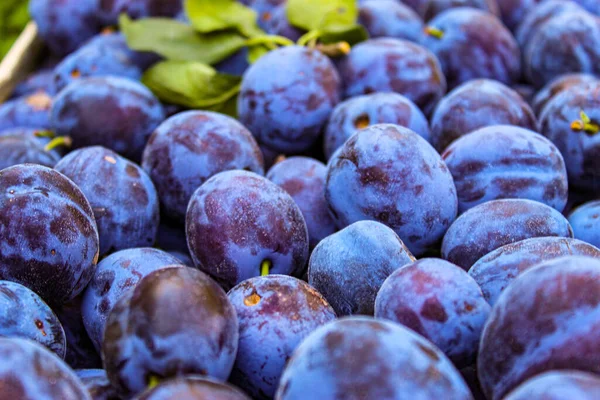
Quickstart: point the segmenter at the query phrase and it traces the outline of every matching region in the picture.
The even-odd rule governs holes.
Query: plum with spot
[[[269,19],[264,21],[265,32],[271,34],[285,37],[295,42],[306,32],[290,24],[286,14],[287,8],[285,4],[281,4],[273,9]]]
[[[335,319],[336,314],[324,297],[315,289],[304,282],[292,277],[283,275],[269,275],[249,279],[236,286],[228,292],[228,297],[236,311],[239,323],[240,337],[237,355],[230,381],[257,399],[273,399],[280,378],[286,363],[302,340],[320,326]]]
[[[598,82],[598,78],[594,75],[583,73],[568,73],[559,76],[549,82],[540,90],[537,93],[533,99],[532,103],[532,107],[536,115],[540,116],[545,107],[550,101],[564,90],[573,86],[586,85],[592,83]]]
[[[29,163],[52,167],[60,160],[57,154],[46,150],[44,144],[38,139],[21,135],[17,136],[7,135],[0,135],[0,169],[7,168],[19,164]]]
[[[501,199],[486,202],[473,207],[457,218],[445,234],[442,244],[442,254],[443,258],[468,270],[478,260],[485,255],[502,246],[522,240],[537,237],[551,236],[573,238],[573,231],[567,220],[560,212],[540,202],[524,199]]]
[[[106,77],[95,77],[79,79],[68,86],[56,97],[51,110],[51,126],[57,135],[71,137],[74,148],[98,145],[108,148],[133,161],[139,161],[147,141],[155,128],[165,119],[164,110],[158,99],[142,84],[125,78],[108,76]]]
[[[4,103],[0,104],[0,131],[15,128],[26,128],[47,129],[51,127],[50,115],[53,99],[48,93],[42,92],[36,92],[36,93],[8,101]]]
[[[185,399],[193,400],[198,399],[223,400],[251,400],[248,396],[237,388],[222,382],[212,379],[189,375],[184,377],[169,379],[135,397],[134,400],[162,400]]]
[[[323,325],[306,338],[293,355],[285,369],[275,398],[279,400],[313,399],[374,399],[421,400],[439,398],[451,400],[469,400],[473,398],[463,379],[447,357],[436,347],[423,337],[398,324],[383,320],[378,320],[368,317],[346,317]]]
[[[482,10],[492,14],[498,17],[500,16],[500,10],[496,0],[429,0],[425,13],[424,19],[427,21],[432,19],[443,12],[454,8],[465,7]]]
[[[447,80],[448,88],[454,88],[463,83],[472,79],[483,78],[493,79],[506,84],[514,83],[519,79],[521,66],[520,59],[520,51],[517,43],[511,33],[495,15],[484,11],[467,7],[461,7],[448,10],[440,14],[429,22],[422,43],[438,57]]]
[[[423,27],[423,21],[419,15],[412,9],[403,3],[395,0],[366,0],[359,3],[359,17],[358,22],[365,27],[371,38],[388,37],[408,40],[418,42],[422,33]]]
[[[324,127],[331,112],[340,99],[340,80],[337,71],[330,60],[317,50],[298,46],[286,46],[270,52],[251,65],[244,75],[238,100],[239,120],[250,130],[260,143],[274,150],[286,153],[299,153],[309,148],[316,140]]]
[[[543,262],[521,274],[503,292],[494,306],[483,332],[478,359],[478,372],[482,388],[488,399],[494,400],[502,398],[510,391],[533,376],[553,369],[574,369],[598,374],[600,370],[598,362],[600,355],[599,343],[600,309],[600,259],[578,256],[567,256]]]
[[[415,103],[428,116],[438,101],[442,98],[446,91],[446,80],[437,57],[423,46],[405,40],[390,38],[374,38],[361,43],[353,47],[351,51],[339,64],[339,71],[345,86],[344,93],[346,98],[377,92],[395,92],[403,95]]]
[[[105,371],[101,369],[83,369],[75,371],[84,386],[88,391],[93,400],[121,400],[121,397],[117,394],[115,390],[111,385]]]
[[[556,400],[572,399],[585,400],[593,400],[600,397],[600,378],[595,374],[573,370],[557,370],[543,373],[535,376],[525,382],[507,395],[503,400],[528,400],[533,399]]]
[[[516,91],[499,82],[487,79],[476,79],[463,84],[456,88],[445,96],[438,104],[432,116],[431,123],[431,144],[441,153],[455,140],[468,133],[480,128],[493,125],[513,125],[522,127],[530,130],[537,131],[538,126],[536,118],[531,108]]]
[[[479,285],[487,302],[493,306],[497,301],[502,292],[518,275],[539,263],[564,256],[586,256],[600,259],[600,250],[592,245],[577,239],[560,237],[536,237],[505,245],[487,254],[478,260],[470,269],[468,273]]]
[[[183,0],[108,0],[110,1],[100,0],[98,7],[98,17],[104,25],[118,25],[119,16],[124,13],[130,17],[135,19],[151,17],[159,17],[174,18],[183,10]]]
[[[515,32],[522,22],[541,0],[496,0],[500,12],[501,18],[505,26],[513,32]]]
[[[190,374],[199,374],[226,381],[232,369],[238,348],[238,321],[235,311],[222,288],[205,274],[191,267],[162,268],[142,278],[136,286],[128,291],[116,303],[107,320],[102,351],[104,366],[110,382],[121,396],[130,397],[142,391],[154,380]]]
[[[421,137],[409,129],[390,124],[378,124],[356,132],[329,160],[325,195],[330,208],[330,212],[340,229],[357,221],[374,220],[391,227],[415,256],[420,256],[430,249],[436,248],[445,232],[456,217],[457,211],[456,189],[451,174],[439,154]]]
[[[430,132],[428,121],[419,108],[410,100],[402,95],[395,93],[372,93],[374,94],[355,96],[337,105],[332,114],[326,128],[324,140],[326,158],[330,159],[333,153],[344,144],[346,140],[359,130],[375,124],[384,123],[394,124],[406,127],[417,133],[426,140],[429,140]]]
[[[169,266],[182,264],[180,260],[163,251],[151,248],[136,248],[116,252],[103,259],[97,266],[95,273],[83,295],[81,305],[81,312],[85,328],[96,349],[100,351],[107,318],[117,302],[129,288],[133,287],[145,276],[157,270]]]
[[[274,19],[274,14],[279,7],[284,7],[287,1],[288,0],[238,0],[243,4],[249,7],[256,12],[257,16],[257,21],[260,28],[267,30],[269,23]]]
[[[584,204],[578,207],[569,215],[568,219],[573,229],[575,238],[585,241],[595,246],[600,247],[600,200],[595,200]]]
[[[251,133],[239,122],[225,115],[207,111],[187,111],[171,117],[158,126],[151,136],[144,150],[142,162],[142,166],[155,183],[164,212],[176,219],[183,220],[191,197],[195,190],[213,175],[226,170],[242,169],[263,175],[263,159],[259,148]]]
[[[424,258],[394,271],[385,281],[377,294],[374,316],[402,324],[428,339],[447,355],[458,368],[469,366],[475,361],[481,334],[490,311],[490,307],[477,284],[463,269],[444,260],[432,258]]]
[[[265,176],[288,192],[301,211],[306,223],[309,235],[309,245],[311,250],[323,239],[337,231],[334,221],[329,214],[327,203],[324,196],[327,168],[323,163],[308,157],[291,157],[275,164]]]
[[[69,301],[82,292],[94,273],[99,254],[99,237],[91,206],[79,188],[70,180],[59,172],[39,165],[29,164],[20,164],[0,171],[0,234],[2,238],[0,245],[0,279],[18,282],[31,289],[51,305],[59,304]]]
[[[301,211],[292,198],[284,189],[263,177],[251,172],[236,170],[222,172],[213,176],[195,191],[190,201],[186,217],[186,229],[188,244],[192,258],[196,267],[210,275],[226,289],[230,288],[244,280],[267,273],[301,276],[304,271],[308,257],[309,243],[307,227]]]
[[[92,206],[100,240],[100,255],[102,256],[119,250],[137,247],[152,246],[155,241],[159,224],[159,204],[156,190],[150,178],[142,168],[111,150],[98,146],[80,148],[68,154],[56,164],[55,169],[71,179],[82,191]]]

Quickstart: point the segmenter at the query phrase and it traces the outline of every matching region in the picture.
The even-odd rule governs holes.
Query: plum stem
[[[35,137],[42,138],[54,138],[56,137],[54,132],[49,130],[42,130],[40,131],[36,131],[34,134]]]
[[[160,378],[156,375],[151,375],[148,377],[148,381],[147,388],[150,389],[151,389],[155,387],[160,384]]]
[[[444,35],[444,33],[441,29],[430,26],[428,26],[424,28],[424,33],[430,36],[434,37],[438,39],[442,39]]]
[[[61,136],[53,138],[50,142],[48,142],[44,148],[44,150],[48,152],[60,146],[71,147],[72,143],[72,139],[70,137],[66,136]]]
[[[330,57],[340,57],[349,54],[351,50],[351,45],[347,42],[343,41],[338,43],[326,44],[320,44],[316,45],[316,49],[322,53]]]
[[[600,125],[594,122],[592,122],[588,115],[582,110],[580,112],[580,119],[572,122],[570,126],[572,130],[579,132],[583,131],[591,135],[597,134],[600,130]]]
[[[268,260],[263,260],[261,264],[260,271],[261,276],[265,276],[268,275],[272,266],[272,262],[271,261],[267,259]]]

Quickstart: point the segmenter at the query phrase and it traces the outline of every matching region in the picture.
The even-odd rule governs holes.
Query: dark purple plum
[[[154,380],[190,374],[197,374],[226,380],[232,370],[238,346],[238,322],[235,310],[229,301],[225,292],[211,279],[200,271],[185,267],[159,269],[142,278],[137,285],[118,300],[107,320],[102,351],[104,365],[110,382],[121,396],[130,397],[142,391]]]
[[[493,125],[513,125],[522,127],[537,132],[538,126],[535,115],[531,108],[516,91],[499,82],[487,79],[476,79],[463,84],[452,91],[439,102],[433,114],[431,121],[431,136],[430,143],[441,153],[456,139],[477,129]]]
[[[11,100],[4,103],[0,104],[0,131],[15,128],[25,128],[46,129],[51,126],[50,117],[50,113],[53,102],[52,98],[48,93],[42,92],[36,92],[36,93]]]
[[[506,396],[503,400],[529,400],[533,399],[546,400],[562,400],[566,399],[593,400],[600,398],[600,378],[595,374],[573,370],[557,370],[547,372],[537,375],[526,381]]]
[[[355,96],[339,104],[333,111],[326,128],[324,141],[325,145],[325,155],[329,160],[334,152],[344,144],[346,140],[359,130],[375,124],[386,123],[399,125],[410,129],[429,141],[430,133],[428,121],[421,111],[411,100],[397,93],[374,93],[367,95]]]
[[[86,330],[96,349],[100,351],[107,318],[117,302],[129,288],[133,287],[145,276],[164,267],[181,264],[180,260],[169,254],[157,249],[147,248],[137,248],[119,251],[103,259],[98,265],[94,275],[83,295],[81,306],[81,312]]]
[[[101,369],[82,369],[75,372],[81,381],[90,394],[92,400],[121,400],[121,397],[117,394],[115,390],[111,385],[105,371]]]
[[[0,369],[0,400],[31,400],[50,399],[73,400],[92,400],[89,394],[78,377],[58,356],[35,341],[19,338],[0,338],[0,357],[2,361]]]
[[[412,9],[408,6],[396,0],[366,0],[359,3],[359,17],[358,22],[365,27],[371,38],[387,37],[410,40],[410,41],[419,42],[422,34],[423,26],[423,21],[417,12]]]
[[[46,69],[41,69],[31,74],[24,80],[18,84],[12,92],[11,97],[15,98],[27,96],[42,92],[50,95],[54,95],[56,91],[54,84],[54,74],[53,69],[50,68]]]
[[[18,282],[31,289],[51,305],[57,305],[71,300],[81,292],[93,276],[99,254],[99,238],[91,206],[79,188],[65,176],[49,168],[32,164],[20,164],[0,171],[0,266],[0,279]]]
[[[594,257],[600,259],[600,249],[582,241],[576,239],[560,237],[538,237],[520,241],[503,246],[485,255],[474,264],[469,271],[469,275],[479,284],[488,303],[493,306],[497,301],[502,291],[521,273],[541,262],[569,255]]]
[[[439,62],[435,55],[424,47],[405,40],[389,38],[377,38],[368,40],[353,47],[350,53],[340,62],[339,69],[345,88],[345,98],[377,92],[395,92],[403,95],[415,103],[428,116],[438,101],[442,98],[446,91],[446,81]]]
[[[506,84],[516,83],[520,76],[520,51],[517,43],[510,32],[497,17],[490,13],[469,7],[461,7],[448,10],[440,14],[429,22],[422,43],[438,57],[447,80],[450,90],[469,80],[480,78],[486,78],[496,80]]]
[[[187,212],[186,227],[188,244],[192,258],[196,267],[210,275],[226,289],[230,288],[244,280],[267,273],[302,276],[308,257],[309,243],[307,227],[301,211],[292,198],[286,191],[267,179],[251,172],[236,170],[219,173],[208,180],[193,193]]]
[[[327,167],[322,163],[309,157],[290,157],[276,164],[269,171],[266,177],[289,193],[298,206],[302,213],[306,223],[309,235],[309,245],[311,250],[324,238],[336,232],[336,226],[328,211],[328,206],[324,196]]]
[[[330,211],[338,227],[342,228],[360,220],[373,220],[383,223],[394,230],[413,254],[419,257],[432,247],[437,247],[439,241],[456,217],[457,211],[456,189],[450,172],[438,153],[421,137],[409,129],[389,124],[378,124],[357,132],[329,160],[325,195],[330,207]]]
[[[251,133],[242,125],[234,119],[225,115],[207,111],[188,111],[176,115],[163,122],[151,135],[143,154],[142,166],[152,179],[156,186],[164,212],[180,221],[184,219],[189,201],[194,191],[213,175],[226,170],[242,169],[262,175],[264,172],[262,155],[258,146]]]
[[[556,210],[542,203],[525,199],[502,199],[485,202],[470,209],[460,216],[456,220],[445,234],[442,245],[442,254],[443,258],[467,270],[478,260],[485,255],[502,246],[530,238],[550,236],[573,238],[573,231],[566,218]]]
[[[561,75],[552,80],[541,89],[534,97],[532,103],[532,107],[536,115],[540,115],[547,104],[555,97],[563,91],[571,86],[586,85],[600,81],[596,76],[584,73],[569,73],[567,74]]]
[[[58,155],[51,151],[47,151],[43,143],[39,140],[35,138],[22,135],[16,136],[0,134],[0,169],[7,168],[19,164],[29,163],[52,167],[59,161]]]
[[[335,312],[319,292],[304,282],[292,277],[283,275],[271,275],[249,279],[236,286],[228,293],[228,297],[236,311],[239,323],[240,336],[237,356],[230,381],[257,399],[272,399],[286,363],[302,340],[320,326],[335,319]]]
[[[463,269],[444,260],[432,258],[425,258],[397,269],[385,281],[378,292],[375,304],[375,317],[393,321],[402,324],[428,339],[447,355],[458,368],[469,366],[475,361],[481,333],[490,311],[490,307],[477,284]]]
[[[575,237],[600,248],[600,200],[596,200],[584,204],[578,207],[569,215],[568,219],[573,229]]]
[[[249,66],[248,57],[248,51],[246,47],[231,56],[213,66],[216,70],[222,73],[231,75],[242,76]]]
[[[56,164],[55,169],[71,179],[82,191],[92,206],[100,239],[100,255],[102,256],[119,250],[137,247],[152,246],[155,242],[159,224],[159,204],[156,190],[150,178],[142,168],[114,152],[101,146],[93,146],[79,149],[68,154]]]
[[[416,260],[393,230],[380,223],[373,221],[359,221],[336,233],[322,240],[312,253],[310,260],[308,274],[308,282],[323,294],[339,316],[358,314],[373,315],[375,299],[379,289],[387,277],[399,268]]]
[[[503,292],[494,306],[483,332],[478,359],[478,372],[482,388],[488,399],[495,400],[503,398],[507,393],[533,376],[553,369],[571,369],[599,373],[600,344],[600,260],[594,258],[577,256],[567,256],[544,262],[519,275]]]
[[[496,0],[497,4],[499,8],[502,20],[505,26],[513,32],[515,32],[522,22],[529,14],[541,0]]]
[[[552,142],[540,134],[517,126],[495,125],[479,129],[461,137],[450,145],[441,156],[452,174],[458,195],[458,208],[460,213],[486,201],[509,198],[518,198],[535,200],[562,211],[567,203],[568,191],[567,173],[564,160],[560,152]]]
[[[238,101],[239,120],[250,130],[260,143],[274,150],[289,153],[298,153],[307,149],[315,142],[325,125],[332,110],[339,101],[340,93],[340,79],[336,70],[331,61],[317,50],[298,46],[286,46],[270,52],[251,65],[244,75]]]
[[[140,160],[145,145],[152,132],[164,119],[164,110],[157,98],[142,84],[125,78],[108,76],[78,79],[66,88],[55,98],[51,111],[51,126],[58,136],[71,136],[74,148],[98,145],[106,147],[136,162]]]
[[[443,12],[454,8],[465,7],[482,10],[490,13],[498,17],[501,15],[499,7],[496,0],[429,0],[425,13],[424,18],[427,22]]]
[[[183,10],[183,0],[99,0],[98,16],[104,25],[114,25],[118,24],[119,16],[124,13],[135,19],[149,17],[161,17],[174,18]]]
[[[135,397],[134,400],[203,400],[251,400],[248,396],[238,389],[230,385],[211,379],[188,375],[188,376],[177,378],[167,380]]]
[[[26,287],[14,282],[0,281],[0,337],[15,337],[33,340],[51,350],[61,358],[65,358],[66,344],[65,332],[59,320],[50,307],[35,293]]]
[[[447,357],[426,339],[401,325],[368,317],[347,317],[329,323],[319,328],[306,338],[293,355],[284,372],[275,399],[280,400],[313,399],[390,399],[403,400],[439,398],[457,400],[471,400],[472,396],[465,382]]]

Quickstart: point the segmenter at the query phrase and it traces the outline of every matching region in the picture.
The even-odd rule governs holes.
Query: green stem
[[[262,44],[267,45],[272,45],[289,46],[294,45],[294,42],[287,38],[282,36],[274,35],[263,35],[259,36],[253,37],[246,41],[246,46],[252,46]]]
[[[44,150],[48,152],[60,146],[71,147],[72,143],[72,139],[70,137],[66,136],[59,136],[61,137],[56,137],[51,140],[44,148]]]
[[[271,261],[267,259],[262,261],[260,270],[261,276],[265,276],[268,275],[272,266],[272,262]]]
[[[313,30],[308,32],[302,36],[298,39],[297,44],[301,46],[305,46],[311,42],[316,42],[316,41],[322,34],[321,30],[316,29],[318,30]]]

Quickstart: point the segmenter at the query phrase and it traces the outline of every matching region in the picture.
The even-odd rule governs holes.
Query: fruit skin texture
[[[429,125],[427,119],[420,110],[411,100],[397,93],[372,93],[374,94],[355,96],[337,105],[333,111],[327,125],[324,139],[326,156],[329,160],[334,152],[344,144],[346,140],[359,130],[375,124],[386,123],[400,125],[412,130],[428,141],[430,136]]]
[[[58,136],[70,136],[73,141],[73,148],[100,145],[110,149],[137,163],[141,158],[144,147],[153,130],[165,119],[164,110],[157,98],[142,84],[125,78],[108,76],[78,79],[58,94],[51,109],[51,126]]]
[[[324,238],[336,232],[335,222],[329,214],[327,203],[324,196],[327,168],[323,163],[308,157],[292,157],[279,162],[268,171],[266,178],[286,190],[299,207],[306,222],[309,235],[309,245],[311,250]]]
[[[37,164],[49,167],[53,167],[58,162],[59,158],[55,153],[46,151],[41,141],[35,138],[22,135],[16,136],[0,134],[0,169],[7,168],[18,164],[29,163]]]
[[[211,379],[187,375],[189,376],[171,379],[161,383],[157,386],[144,392],[133,399],[136,400],[171,400],[175,399],[184,400],[195,400],[199,399],[220,400],[251,400],[248,396],[238,389],[233,386]]]
[[[429,0],[425,13],[424,19],[427,21],[432,19],[443,12],[454,8],[467,7],[484,11],[499,17],[500,13],[499,7],[496,0]]]
[[[478,260],[471,268],[468,273],[478,284],[481,288],[486,301],[493,306],[497,301],[502,292],[518,275],[539,263],[564,256],[586,256],[600,259],[600,250],[592,245],[577,239],[558,237],[538,237],[520,241],[503,246],[487,254]]]
[[[538,124],[535,115],[530,107],[516,91],[499,82],[487,79],[476,79],[465,83],[454,89],[439,102],[432,116],[431,123],[431,136],[430,143],[441,153],[456,139],[477,129],[493,125],[516,125],[534,131],[538,131]]]
[[[116,252],[105,258],[98,265],[94,275],[83,295],[81,306],[84,325],[96,349],[100,352],[107,318],[117,302],[129,288],[133,287],[145,276],[157,270],[170,266],[182,264],[178,259],[160,250],[151,248],[135,248]]]
[[[370,38],[384,37],[388,37],[408,40],[418,42],[420,38],[423,27],[423,21],[419,15],[412,9],[406,5],[396,0],[366,0],[359,3],[359,16],[358,23],[364,26],[368,32]]]
[[[18,337],[35,341],[57,354],[60,358],[64,358],[66,350],[66,345],[65,333],[58,318],[46,303],[35,293],[26,287],[14,282],[0,281],[0,336],[5,337]]]
[[[478,371],[481,384],[487,398],[494,400],[501,398],[521,383],[535,375],[554,369],[574,369],[595,373],[599,372],[598,328],[600,324],[600,260],[588,257],[568,256],[544,262],[523,273],[507,287],[493,307],[482,337],[478,361]]]
[[[56,91],[54,84],[54,73],[52,68],[43,68],[35,72],[34,72],[16,86],[11,95],[12,98],[17,98],[34,94],[38,92],[44,92],[50,95],[54,95]]]
[[[453,88],[472,79],[485,78],[496,80],[506,84],[510,84],[516,82],[520,76],[520,50],[513,36],[497,17],[487,12],[467,7],[460,7],[445,11],[430,21],[427,26],[442,31],[442,38],[429,34],[424,35],[423,45],[432,51],[439,59],[449,87]]]
[[[481,257],[502,246],[522,240],[535,237],[553,236],[573,238],[573,231],[565,217],[556,210],[544,204],[535,201],[524,199],[500,199],[486,202],[472,208],[463,214],[454,222],[445,235],[442,244],[442,254],[443,258],[468,270]]]
[[[99,17],[104,25],[117,25],[119,16],[122,12],[127,14],[132,18],[136,19],[148,17],[161,17],[174,18],[182,11],[183,5],[183,0],[112,0],[108,1],[100,1],[99,8]]]
[[[324,297],[315,289],[299,279],[283,275],[269,275],[249,279],[236,286],[228,293],[228,297],[236,311],[240,329],[240,338],[237,356],[230,381],[257,399],[269,399],[273,398],[286,363],[302,340],[320,326],[335,319],[336,314]]]
[[[286,153],[297,153],[308,149],[318,137],[332,110],[339,101],[340,91],[340,79],[334,66],[328,58],[316,50],[297,46],[286,46],[270,52],[251,65],[244,75],[238,100],[238,109],[239,119],[253,134],[259,142],[274,150]]]
[[[310,257],[308,276],[308,282],[323,294],[339,316],[356,314],[373,315],[374,311],[374,305],[377,292],[385,280],[393,271],[416,260],[393,230],[380,223],[373,221],[359,221],[336,233],[324,239],[315,249]]]
[[[340,229],[360,220],[375,220],[388,226],[394,230],[413,254],[418,256],[437,244],[456,217],[457,209],[456,189],[450,173],[440,156],[425,140],[409,129],[389,124],[378,124],[358,132],[348,139],[342,148],[329,161],[325,195],[330,207],[331,213]]]
[[[344,96],[348,98],[376,92],[395,92],[403,95],[415,103],[428,116],[438,101],[442,98],[446,91],[446,81],[439,62],[435,55],[424,47],[414,43],[404,40],[389,38],[377,38],[365,41],[353,47],[350,53],[340,61],[338,68],[344,84]]]
[[[77,375],[80,379],[84,386],[89,392],[93,400],[119,400],[120,398],[110,384],[105,371],[101,369],[84,369],[75,371]]]
[[[265,178],[251,172],[235,170],[222,172],[209,179],[192,195],[186,217],[186,228],[188,244],[192,258],[196,267],[210,275],[225,288],[229,289],[242,281],[261,274],[261,265],[266,259],[272,263],[268,273],[300,276],[304,270],[308,256],[308,231],[301,211],[287,192]]]
[[[496,125],[479,129],[459,138],[446,149],[442,156],[452,175],[457,189],[459,214],[471,208],[487,201],[506,198],[520,198],[538,201],[562,211],[567,203],[568,191],[567,173],[564,160],[556,146],[542,135],[520,127],[504,125]]]
[[[596,200],[584,204],[574,210],[568,217],[569,221],[573,228],[575,237],[596,246],[600,246],[600,200]]]
[[[583,400],[593,400],[600,397],[600,380],[596,374],[572,370],[562,370],[558,371],[551,371],[537,375],[528,380],[511,392],[503,399],[508,400],[529,400],[533,399],[554,400],[560,400],[569,398]]]
[[[176,115],[161,123],[152,134],[144,150],[142,166],[156,185],[163,208],[167,214],[180,220],[184,219],[189,201],[194,191],[209,178],[219,172],[236,169],[245,169],[261,175],[264,173],[262,154],[252,134],[241,124],[228,116],[212,112],[202,111],[187,111]]]
[[[456,400],[473,398],[460,374],[442,352],[421,336],[398,324],[366,317],[347,317],[329,323],[313,332],[299,347],[289,362],[283,375],[275,399],[280,400],[291,400],[312,398],[319,399],[372,399],[421,400],[440,398]]]
[[[554,98],[563,91],[573,86],[585,85],[598,82],[599,81],[597,77],[593,75],[584,73],[571,73],[565,74],[559,76],[548,83],[537,93],[532,102],[532,107],[536,115],[540,115],[543,111],[546,105]]]
[[[114,307],[107,320],[102,350],[104,365],[110,382],[121,396],[128,397],[145,390],[152,375],[160,379],[188,374],[206,375],[221,380],[226,380],[230,373],[235,359],[238,345],[238,320],[234,309],[223,290],[205,274],[197,270],[185,267],[176,267],[157,270],[142,278],[136,286],[125,293]]]
[[[500,11],[503,23],[513,32],[515,32],[522,22],[529,14],[541,0],[496,0]]]
[[[97,229],[90,204],[77,186],[65,176],[49,168],[32,164],[21,164],[0,171],[0,235],[3,239],[0,243],[0,279],[18,282],[31,289],[51,305],[64,303],[72,299],[83,290],[93,276],[98,257],[99,241]]]
[[[48,94],[44,92],[38,92],[33,94],[7,101],[7,102],[0,104],[0,131],[15,128],[26,128],[45,129],[50,128],[50,112],[53,101],[52,97]]]

